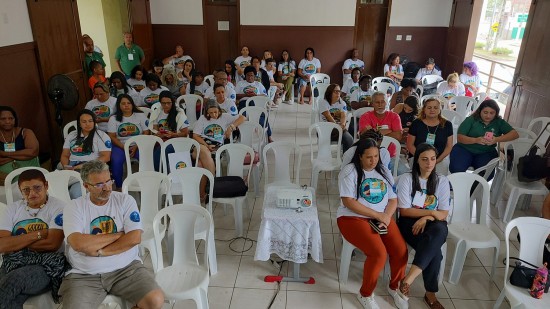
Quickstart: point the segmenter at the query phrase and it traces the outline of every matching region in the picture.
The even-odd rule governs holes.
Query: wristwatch
[[[96,252],[98,253],[97,257],[99,257],[103,256],[103,254],[102,249],[100,249]]]

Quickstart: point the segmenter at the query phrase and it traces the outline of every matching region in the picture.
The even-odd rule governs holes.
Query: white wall
[[[150,0],[151,18],[152,24],[169,24],[192,25],[203,25],[203,17],[202,0]]]
[[[452,8],[452,0],[393,0],[391,8],[390,25],[392,27],[448,27]]]
[[[243,25],[270,25],[293,26],[354,26],[355,18],[356,0],[256,0],[240,0],[240,23]]]
[[[26,1],[24,0],[0,0],[0,47],[30,42],[33,42],[33,36]]]

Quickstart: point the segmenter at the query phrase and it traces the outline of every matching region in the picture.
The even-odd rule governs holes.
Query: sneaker
[[[374,298],[374,292],[370,297],[366,297],[362,296],[359,292],[359,294],[357,294],[357,298],[361,305],[366,309],[379,309],[379,307]]]
[[[408,309],[408,299],[404,299],[399,291],[399,289],[395,290],[392,290],[388,285],[387,290],[388,292],[393,299],[396,307],[400,309]]]
[[[408,301],[410,288],[410,285],[406,283],[402,280],[399,287],[396,291],[399,295],[402,298]]]

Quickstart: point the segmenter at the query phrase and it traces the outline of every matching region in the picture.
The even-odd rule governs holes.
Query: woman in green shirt
[[[476,169],[484,166],[494,158],[498,157],[496,143],[512,141],[519,137],[518,133],[499,115],[500,109],[497,103],[493,100],[484,100],[473,114],[465,119],[458,128],[457,137],[458,142],[453,148],[450,154],[450,164],[449,169],[451,173],[462,172],[466,171],[470,166]]]

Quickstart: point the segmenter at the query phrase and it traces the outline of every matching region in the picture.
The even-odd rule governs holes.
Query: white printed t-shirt
[[[460,73],[460,80],[464,85],[465,87],[469,86],[473,86],[477,88],[479,92],[479,88],[483,85],[482,84],[480,77],[478,75],[474,76],[469,76],[466,74],[462,73],[461,75]]]
[[[140,91],[139,96],[140,94],[140,97],[139,102],[135,102],[136,107],[137,106],[143,106],[150,107],[154,104],[158,102],[159,102],[159,94],[163,91],[169,91],[166,87],[162,86],[159,86],[156,90],[152,91],[149,87],[147,87]]]
[[[218,104],[222,110],[222,111],[231,115],[234,116],[238,115],[238,110],[236,106],[235,101],[227,98],[226,97],[223,103],[218,103]]]
[[[374,93],[372,90],[364,91],[359,87],[359,88],[352,92],[350,96],[350,102],[357,102],[366,101],[370,103],[368,104],[372,104],[372,94]]]
[[[301,60],[298,66],[298,68],[303,70],[303,73],[311,75],[312,74],[317,73],[317,69],[321,69],[321,64],[320,60],[314,57],[311,61],[305,58]],[[306,81],[309,82],[309,81],[310,80]]]
[[[108,202],[102,206],[97,206],[90,201],[88,194],[74,200],[74,204],[65,208],[64,215],[64,225],[63,227],[66,239],[73,233],[78,233],[90,235],[103,234],[112,234],[120,232],[128,233],[135,230],[143,230],[140,215],[135,200],[130,195],[113,191],[110,196]],[[138,247],[137,245],[122,253],[110,256],[99,257],[87,256],[82,253],[75,251],[70,245],[66,255],[73,268],[66,273],[91,274],[101,274],[114,271],[125,267],[135,260],[140,261],[138,254]]]
[[[340,118],[340,112],[342,111],[345,113],[347,110],[347,106],[344,101],[340,100],[340,99],[336,102],[330,106],[329,102],[324,99],[319,103],[319,113],[321,121],[326,122],[328,121],[324,115],[322,114],[328,110],[334,120],[338,123],[340,123],[341,119]]]
[[[129,85],[139,93],[139,92],[145,88],[146,88],[146,85],[144,80],[139,80],[131,78],[130,77],[127,81]]]
[[[450,195],[450,187],[448,179],[443,175],[438,175],[438,182],[435,194],[433,195],[426,195],[427,181],[426,179],[419,178],[420,186],[423,192],[414,194],[423,194],[425,197],[423,205],[413,205],[413,197],[411,197],[412,189],[412,173],[406,173],[400,176],[397,184],[398,206],[400,208],[413,208],[431,210],[450,210],[450,205],[449,201]]]
[[[236,92],[232,83],[228,83],[225,87],[225,96],[227,99],[236,100]],[[214,91],[212,86],[205,91],[204,96],[205,99],[210,99],[210,98],[214,99],[215,97]]]
[[[415,78],[418,80],[421,80],[424,76],[429,75],[436,75],[441,76],[441,71],[437,69],[436,70],[435,66],[433,70],[428,70],[425,68],[421,68],[418,72]]]
[[[153,120],[151,120],[151,123],[154,127],[154,125],[158,125],[158,130],[161,131],[171,131],[168,125],[168,121],[167,120],[168,114],[166,114],[162,108],[157,118]],[[189,122],[184,112],[178,112],[176,116],[176,124],[177,124],[176,128],[178,132],[183,129],[189,127]]]
[[[227,128],[232,123],[240,116],[237,115],[233,116],[226,113],[222,113],[218,119],[212,119],[208,120],[203,116],[200,117],[195,124],[194,129],[194,134],[200,134],[202,137],[218,143],[223,144],[224,142],[224,135]]]
[[[251,65],[252,57],[250,56],[246,57],[240,56],[236,58],[234,62],[238,70],[238,68],[240,68],[244,70],[244,68]],[[238,83],[238,82],[243,80],[243,77],[237,73],[236,76],[236,81],[234,81]]]
[[[237,84],[236,89],[236,93],[239,94],[244,94],[248,96],[255,96],[263,94],[266,95],[267,93],[265,87],[259,82],[255,81],[249,84],[246,80],[242,80]]]
[[[175,67],[179,64],[183,64],[188,60],[194,60],[188,55],[184,55],[182,56],[177,58],[173,58],[169,63]]]
[[[205,96],[205,94],[207,90],[209,87],[208,82],[207,84],[204,80],[200,85],[195,85],[194,89],[194,93],[191,93],[193,94],[201,96]],[[190,92],[191,90],[191,86],[189,83],[186,87],[186,94],[191,94]]]
[[[70,132],[64,142],[63,149],[69,149],[70,153],[69,160],[77,162],[86,162],[100,158],[99,157],[99,152],[107,151],[111,152],[112,144],[110,137],[104,132],[100,130],[96,130],[93,140],[92,148],[92,152],[84,152],[83,145],[84,137],[77,138],[77,134],[76,130],[71,132]]]
[[[148,125],[148,121],[144,113],[134,113],[129,117],[122,117],[122,121],[117,121],[115,116],[112,116],[109,120],[108,133],[115,133],[118,138],[123,145],[127,140],[133,136],[141,135],[144,131],[149,130]]]
[[[99,100],[95,99],[91,100],[85,105],[85,109],[92,111],[97,117],[103,118],[107,118],[111,116],[115,113],[116,109],[116,103],[117,99],[113,97],[109,97],[109,99],[104,102],[100,102]],[[106,133],[108,126],[108,122],[102,122],[97,124],[98,128]]]
[[[457,86],[458,87],[454,88],[449,87],[447,83],[443,83],[437,88],[436,92],[442,96],[446,99],[449,100],[453,97],[458,96],[464,96],[465,94],[465,89],[464,85],[460,82],[457,82]]]
[[[292,71],[296,69],[296,64],[294,60],[293,60],[289,62],[285,62],[279,63],[278,67],[278,71],[283,73],[284,74],[288,74],[292,72]]]
[[[32,209],[26,210],[27,202],[23,200],[16,201],[10,204],[6,207],[4,212],[0,212],[0,230],[10,231],[12,236],[15,236],[25,234],[36,231],[48,229],[63,229],[63,213],[66,203],[63,201],[52,196],[49,196],[45,206],[41,209]],[[59,251],[62,251],[62,245]]]
[[[364,62],[361,60],[360,59],[354,60],[350,58],[350,59],[345,60],[345,61],[342,67],[342,70],[347,69],[351,70],[357,67],[361,69],[362,71],[364,68]],[[343,80],[344,82],[349,79],[351,79],[351,73],[347,74],[343,73]]]
[[[366,207],[378,212],[383,212],[387,207],[389,199],[394,199],[398,197],[393,190],[393,183],[389,183],[384,177],[374,170],[370,171],[363,170],[364,176],[361,184],[358,202]],[[353,164],[347,164],[341,171],[339,175],[339,183],[340,197],[347,197],[355,199],[357,198],[356,193],[357,173]],[[352,216],[366,218],[370,218],[351,211],[341,203],[337,211],[337,217],[346,216]],[[389,170],[384,166],[384,171],[389,179],[393,182],[393,179]]]

